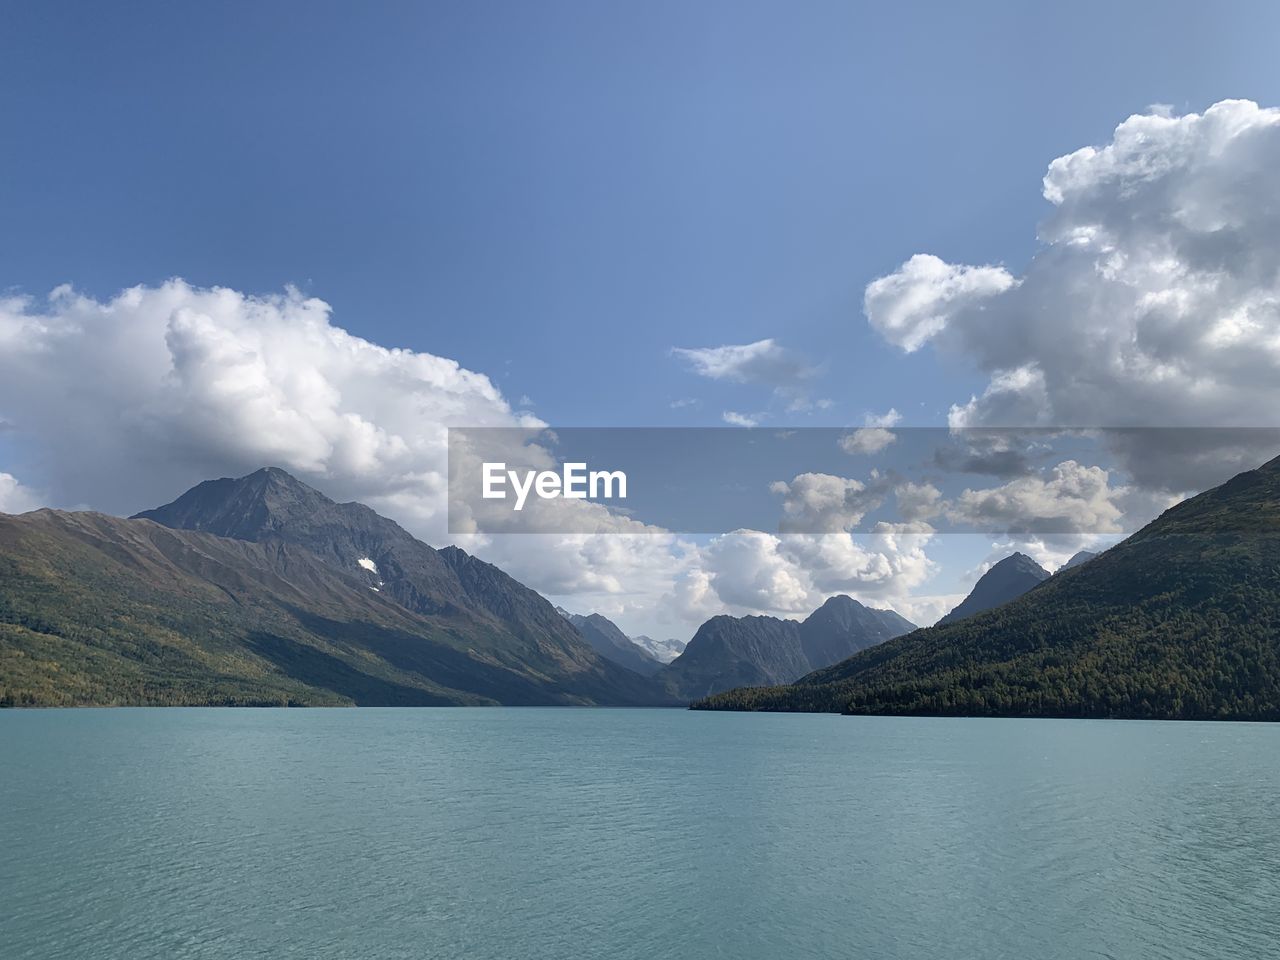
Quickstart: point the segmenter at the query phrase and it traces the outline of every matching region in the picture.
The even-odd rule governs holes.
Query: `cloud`
[[[902,421],[902,415],[894,408],[890,408],[886,413],[877,415],[869,413],[864,417],[865,425],[870,427],[887,428],[893,427]]]
[[[939,514],[943,508],[942,492],[931,483],[925,482],[918,483],[905,481],[896,486],[894,491],[899,513],[905,521],[911,522],[931,519]]]
[[[18,514],[37,509],[41,504],[41,497],[35,492],[25,487],[11,474],[0,472],[0,513]]]
[[[951,432],[951,443],[938,447],[933,454],[933,466],[946,472],[979,474],[1007,478],[1029,474],[1034,470],[1033,457],[1051,452],[1051,446],[1040,443],[1033,436],[1029,437],[1015,430],[956,429]]]
[[[414,503],[413,518],[421,527],[442,524],[446,426],[511,426],[537,422],[515,414],[489,379],[440,356],[379,346],[331,324],[329,305],[294,291],[258,298],[224,288],[196,288],[176,279],[157,287],[135,287],[102,302],[59,287],[46,302],[11,298],[0,305],[0,407],[15,426],[16,442],[34,447],[42,485],[55,503],[88,503],[119,513],[159,504],[200,479],[275,464],[318,482],[338,497],[357,491],[372,502]]]
[[[743,345],[727,345],[709,348],[672,348],[672,354],[686,362],[695,373],[710,379],[778,388],[796,387],[811,379],[817,371],[796,354],[769,338]]]
[[[831,405],[829,400],[813,400],[809,391],[810,383],[819,375],[819,369],[794,352],[783,347],[771,338],[747,344],[702,348],[672,348],[671,353],[682,360],[697,374],[718,381],[768,388],[788,414],[809,413],[816,409],[826,409]]]
[[[934,625],[943,616],[962,602],[968,594],[958,593],[954,594],[916,595],[894,603],[894,609],[916,625],[922,627]]]
[[[1053,159],[1043,180],[1043,195],[1055,208],[1040,230],[1041,248],[1020,278],[1000,267],[949,264],[933,256],[919,254],[866,288],[865,309],[870,322],[886,339],[910,352],[929,342],[944,351],[967,357],[990,378],[986,389],[951,409],[952,426],[1033,425],[1163,427],[1273,426],[1280,403],[1280,204],[1280,111],[1239,100],[1218,102],[1202,114],[1173,115],[1167,109],[1128,118],[1116,128],[1110,142]],[[1235,459],[1212,457],[1212,433],[1199,435],[1205,456],[1161,459],[1160,450],[1186,441],[1169,432],[1133,432],[1121,452],[1137,483],[1170,491],[1209,485],[1274,453],[1264,442]]]
[[[889,428],[894,426],[901,421],[902,416],[896,409],[890,408],[886,413],[878,415],[869,413],[864,417],[865,426],[841,437],[838,441],[839,448],[850,455],[867,455],[879,453],[896,441],[897,437]]]
[[[934,533],[928,522],[943,516],[951,526],[950,532],[991,533],[1003,536],[1116,535],[1149,521],[1180,498],[1146,491],[1135,486],[1113,484],[1108,470],[1067,459],[1040,473],[1023,475],[993,487],[965,488],[949,498],[932,482],[907,480],[893,472],[871,471],[866,481],[821,473],[805,473],[770,485],[771,492],[782,497],[783,513],[779,529],[786,534],[824,534],[854,531],[892,495],[897,504],[897,526],[917,532]]]
[[[895,434],[890,430],[879,427],[864,427],[841,437],[838,441],[839,448],[850,455],[866,455],[878,453],[883,450],[897,439]]]
[[[590,610],[654,614],[661,597],[673,590],[678,579],[697,567],[699,556],[696,547],[669,534],[653,533],[645,534],[527,534],[459,539],[459,545],[495,564],[520,581],[551,597],[574,598],[574,604]]]
[[[705,611],[717,602],[737,615],[761,613],[779,616],[806,616],[830,596],[844,592],[867,604],[890,607],[909,616],[914,607],[911,593],[937,569],[924,552],[934,532],[927,524],[878,524],[867,536],[844,533],[775,535],[744,529],[715,538],[702,550],[695,573],[686,578],[673,602],[685,602],[692,610]]]
[[[685,623],[692,625],[699,624],[712,616],[726,611],[727,607],[715,591],[711,574],[700,566],[691,566],[677,577],[672,589],[664,599],[663,608],[672,611]]]
[[[1096,466],[1084,466],[1073,460],[1066,460],[1052,468],[1046,477],[1025,475],[995,488],[964,490],[945,507],[949,520],[980,530],[994,530],[1016,534],[1079,533],[1117,533],[1121,531],[1122,510],[1115,500],[1122,491],[1111,487],[1108,471]]]
[[[894,273],[871,282],[864,292],[864,311],[873,326],[886,339],[908,352],[913,352],[946,327],[955,313],[1015,286],[1015,279],[1004,268],[992,266],[958,266],[949,264],[934,255],[916,254]]]
[[[918,524],[936,517],[950,506],[938,488],[929,482],[914,482],[872,469],[866,482],[828,474],[810,472],[795,476],[790,482],[776,481],[770,485],[770,492],[783,496],[783,517],[779,528],[785,533],[823,534],[850,531],[860,526],[867,514],[879,508],[890,493],[895,497],[901,522],[896,527],[912,532],[932,534],[932,529]],[[888,529],[878,525],[875,529]]]
[[[883,492],[875,487],[870,489],[860,481],[827,474],[809,472],[795,476],[790,482],[776,481],[770,487],[771,492],[784,496],[782,530],[814,533],[847,531],[859,525],[867,512],[880,504]]]
[[[722,420],[729,425],[741,427],[750,428],[758,426],[760,414],[749,415],[731,411],[726,411],[722,413]]]
[[[808,613],[815,607],[813,590],[806,574],[780,552],[780,539],[774,535],[750,530],[739,530],[730,535],[715,538],[704,551],[704,568],[709,576],[709,583],[719,600],[728,606],[746,611],[767,611],[773,613]]]

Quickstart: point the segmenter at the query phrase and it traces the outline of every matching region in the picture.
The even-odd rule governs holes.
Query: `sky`
[[[439,455],[444,425],[827,427],[1262,425],[1272,396],[1276,233],[1270,108],[1280,103],[1273,51],[1280,9],[1265,3],[902,4],[702,2],[0,4],[0,298],[0,510],[49,504],[128,513],[174,497],[193,481],[276,462],[336,496],[361,498],[439,544]],[[465,544],[574,610],[602,609],[633,632],[685,634],[711,611],[802,613],[836,588],[925,620],[942,612],[1009,543],[896,530],[875,538],[794,550],[756,537],[624,540],[477,538]],[[1160,451],[1111,458],[1109,484],[1149,511],[1206,481],[1202,474],[1141,476]],[[1073,544],[1022,544],[1049,564]],[[1213,105],[1241,99],[1260,105],[1254,113]],[[1009,478],[974,478],[994,490]]]

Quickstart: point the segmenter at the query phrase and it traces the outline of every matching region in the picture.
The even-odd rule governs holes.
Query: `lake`
[[[697,958],[910,958],[1242,958],[1280,956],[1280,725],[870,718],[592,709],[422,709],[378,710],[88,709],[0,712],[0,950],[6,960],[424,958],[522,960]]]

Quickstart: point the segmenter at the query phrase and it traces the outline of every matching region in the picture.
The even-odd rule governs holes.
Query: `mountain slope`
[[[131,520],[47,511],[0,519],[0,687],[9,702],[241,703],[266,702],[397,704],[656,704],[670,701],[657,685],[598,656],[543,598],[493,567],[455,549],[437,552],[361,504],[337,504],[282,471],[263,470],[244,478],[203,483],[172,504]],[[68,663],[77,663],[78,684],[64,687]]]
[[[444,667],[466,663],[465,652],[428,638],[416,618],[352,578],[339,576],[304,551],[262,546],[89,513],[36,512],[18,517],[0,515],[0,703],[7,705],[150,704],[477,704],[497,701],[427,680],[421,668],[434,659]],[[358,628],[363,644],[353,648],[348,633]]]
[[[611,621],[599,614],[581,615],[559,611],[578,631],[596,652],[605,658],[644,676],[653,676],[664,665],[657,658],[631,640]]]
[[[983,574],[965,600],[938,621],[938,626],[950,623],[996,607],[1015,599],[1049,578],[1050,574],[1031,558],[1019,551],[999,561]]]
[[[746,617],[716,616],[701,626],[682,654],[664,668],[658,676],[673,693],[690,700],[739,686],[789,683],[811,671],[914,629],[914,625],[892,611],[871,609],[844,595],[830,598],[803,622],[756,616]]]
[[[1126,540],[1086,563],[1062,572],[1013,602],[960,621],[914,632],[805,677],[791,687],[732,691],[696,706],[725,709],[842,710],[853,713],[1280,720],[1280,460],[1276,460],[1176,506]]]

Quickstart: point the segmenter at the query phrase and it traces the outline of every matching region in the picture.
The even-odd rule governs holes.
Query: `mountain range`
[[[678,647],[678,654],[664,663],[601,614],[577,615],[556,607],[600,655],[647,677],[655,677],[674,698],[687,701],[742,685],[754,685],[789,682],[813,670],[836,662],[856,652],[916,628],[893,611],[868,608],[846,595],[831,598],[802,622],[765,616],[715,616],[702,625],[687,645],[668,640],[669,649]]]
[[[683,699],[694,699],[736,687],[788,683],[812,671],[914,629],[914,625],[892,611],[872,609],[845,595],[832,597],[802,622],[765,616],[734,617],[725,615],[713,617],[701,626],[682,653],[656,675],[673,695]]]
[[[0,515],[0,704],[373,704],[382,705],[569,704],[659,705],[677,702],[663,686],[599,655],[546,600],[493,566],[452,547],[437,551],[361,503],[336,503],[283,471],[267,468],[245,477],[203,482],[171,503],[126,520],[99,514],[42,510],[16,517]]]
[[[599,614],[582,615],[572,614],[560,608],[555,609],[572,624],[596,652],[607,659],[647,677],[655,674],[662,668],[663,662],[624,634],[613,622]]]
[[[425,705],[538,704],[677,705],[698,698],[697,708],[834,711],[895,714],[1280,719],[1280,463],[1279,459],[1182,503],[1104,554],[1077,554],[1052,577],[1020,553],[996,563],[945,621],[925,629],[844,596],[833,597],[802,622],[765,617],[712,617],[668,664],[600,615],[564,616],[540,595],[454,546],[437,551],[362,504],[335,502],[278,469],[202,483],[171,503],[128,519],[50,510],[0,517],[0,705],[149,704],[330,704]]]
[[[41,510],[20,516],[0,515],[0,705],[97,704],[291,704],[424,705],[551,704],[676,705],[741,684],[783,683],[913,628],[891,611],[870,610],[848,597],[834,597],[802,623],[763,617],[717,617],[702,626],[687,647],[674,640],[658,646],[671,660],[665,662],[600,614],[570,615],[496,568],[452,546],[437,551],[361,503],[338,503],[280,469],[265,468],[247,476],[202,482],[169,504],[123,519],[94,513]]]
[[[806,675],[792,685],[733,690],[696,703],[695,708],[821,711],[882,714],[1280,720],[1280,458],[1176,505],[1118,545],[1065,569],[1004,605],[903,636]]]

